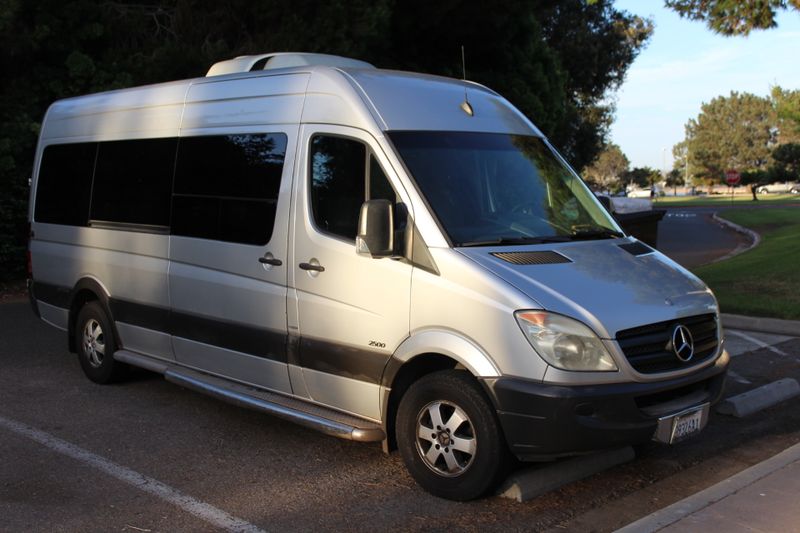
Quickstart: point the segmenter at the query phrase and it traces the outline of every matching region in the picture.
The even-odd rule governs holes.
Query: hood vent
[[[645,244],[639,241],[635,241],[635,242],[617,245],[622,249],[635,256],[645,255],[646,254],[652,253],[656,251]]]
[[[570,259],[554,251],[525,251],[521,252],[492,252],[491,255],[510,263],[517,265],[539,265],[548,264],[571,263]]]

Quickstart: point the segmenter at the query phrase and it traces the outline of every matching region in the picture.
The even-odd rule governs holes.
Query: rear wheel
[[[460,501],[474,499],[494,488],[506,472],[509,454],[494,412],[478,383],[466,371],[445,370],[425,376],[411,386],[402,399],[398,411],[396,430],[398,446],[406,466],[414,479],[426,490],[437,496]]]
[[[89,302],[79,311],[75,331],[75,344],[77,348],[79,361],[84,372],[91,381],[102,384],[119,381],[128,375],[129,368],[126,364],[113,360],[113,354],[117,349],[117,343],[112,330],[110,321],[100,304],[96,302]]]

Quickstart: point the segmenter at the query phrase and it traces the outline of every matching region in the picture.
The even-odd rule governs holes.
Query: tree
[[[708,28],[717,33],[728,36],[737,35],[747,35],[753,30],[773,28],[777,26],[775,18],[778,10],[785,10],[789,9],[800,10],[800,0],[665,0],[665,5],[678,13],[681,17],[706,22]]]
[[[779,143],[800,142],[800,90],[785,90],[778,86],[772,87],[771,96],[773,104],[778,120],[777,125],[779,132]]]
[[[781,174],[781,179],[776,179],[776,181],[787,181],[800,179],[800,144],[796,143],[786,143],[778,146],[773,150],[772,155],[774,162],[774,168],[777,174]]]
[[[687,140],[684,140],[674,145],[672,151],[674,160],[673,165],[673,170],[680,170],[682,176],[683,184],[692,186],[695,185],[695,181],[694,177],[696,172],[692,165],[689,157],[688,144]]]
[[[330,53],[360,58],[382,67],[461,77],[460,46],[465,45],[467,77],[500,92],[536,123],[577,169],[594,159],[604,143],[614,110],[608,97],[621,83],[628,68],[653,31],[651,22],[614,8],[611,0],[551,0],[504,3],[502,9],[488,9],[480,0],[444,0],[433,3],[421,0],[293,0],[227,0],[221,3],[198,0],[115,0],[101,3],[96,0],[0,0],[0,65],[5,77],[0,89],[0,277],[12,270],[14,276],[22,276],[27,190],[39,125],[48,105],[56,99],[93,92],[204,75],[211,63],[238,55],[287,50]]]
[[[683,169],[677,168],[673,168],[667,175],[665,182],[665,187],[673,187],[673,195],[677,195],[677,187],[685,185],[685,177]]]
[[[636,167],[622,174],[621,179],[626,186],[631,186],[639,188],[649,188],[655,185],[661,178],[660,172],[650,167],[644,166],[646,167]]]
[[[630,162],[618,145],[611,143],[610,142],[591,165],[585,169],[583,173],[585,179],[596,187],[602,190],[608,190],[618,188],[621,184],[621,178],[628,170]]]
[[[701,112],[696,119],[690,119],[685,127],[686,135],[685,142],[690,164],[696,171],[697,175],[711,183],[723,181],[725,169],[735,169],[741,172],[766,170],[772,148],[776,140],[775,121],[771,103],[768,99],[745,93],[731,92],[729,97],[720,96],[702,105]],[[751,183],[754,198],[757,183]]]

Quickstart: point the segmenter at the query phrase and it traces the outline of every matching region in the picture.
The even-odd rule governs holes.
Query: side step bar
[[[386,438],[384,431],[377,423],[298,399],[244,385],[224,379],[183,368],[149,357],[125,350],[120,350],[114,353],[114,359],[135,366],[163,374],[166,380],[186,388],[209,395],[227,402],[281,418],[335,437],[364,442],[379,442]]]

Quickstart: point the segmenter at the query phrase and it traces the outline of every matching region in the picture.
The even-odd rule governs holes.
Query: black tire
[[[410,387],[400,402],[396,422],[396,440],[405,465],[418,484],[434,495],[451,500],[464,501],[478,498],[497,486],[507,472],[510,455],[493,409],[485,394],[473,377],[465,371],[445,370],[424,376]],[[438,413],[443,426],[438,429],[430,413]],[[454,420],[465,415],[467,419],[459,424]],[[418,426],[421,430],[425,437],[418,437]],[[431,431],[431,439],[427,437],[426,430]],[[461,450],[473,450],[472,454]]]
[[[98,302],[92,301],[83,306],[78,315],[75,330],[75,343],[79,361],[84,372],[91,381],[101,384],[107,384],[120,381],[126,377],[130,370],[129,366],[113,359],[113,354],[117,349],[117,344],[110,321],[102,307]]]

